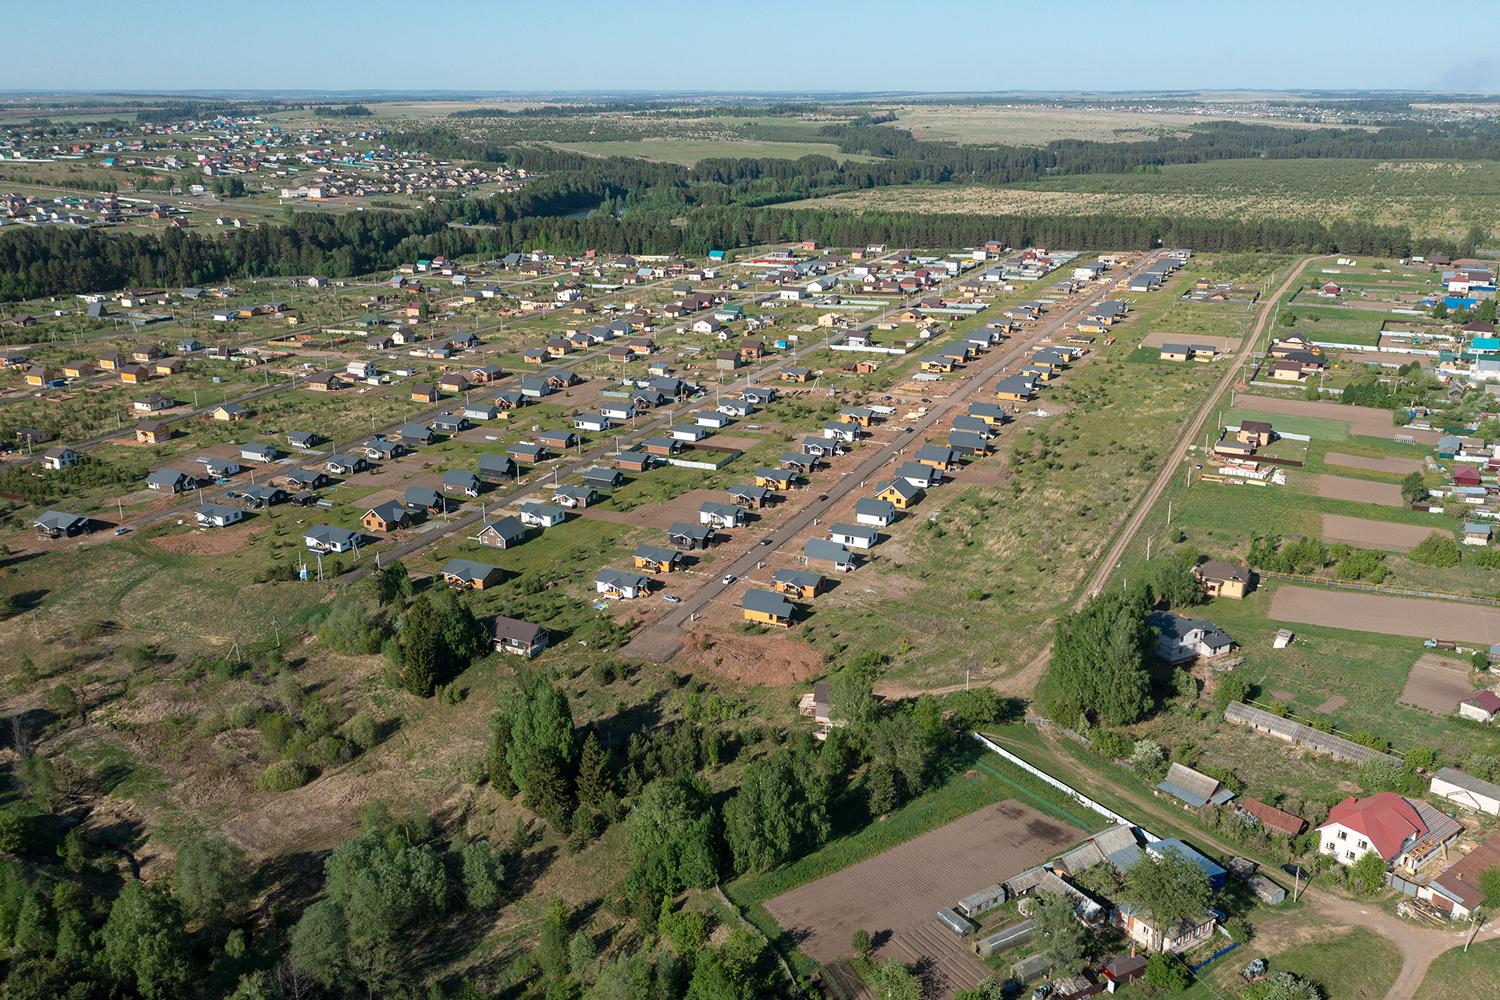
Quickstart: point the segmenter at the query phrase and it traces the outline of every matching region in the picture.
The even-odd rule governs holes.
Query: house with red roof
[[[1458,706],[1459,717],[1472,719],[1487,724],[1493,722],[1500,710],[1500,697],[1495,691],[1486,689],[1477,692],[1472,696],[1461,701]]]
[[[1476,487],[1482,485],[1482,479],[1479,471],[1471,466],[1462,466],[1455,470],[1454,477],[1454,482],[1456,486]]]
[[[1321,854],[1330,855],[1345,865],[1352,865],[1367,852],[1374,851],[1388,864],[1397,863],[1414,870],[1434,852],[1456,837],[1462,828],[1456,821],[1425,803],[1405,798],[1392,792],[1383,792],[1360,799],[1350,797],[1331,808],[1327,821],[1318,827]]]

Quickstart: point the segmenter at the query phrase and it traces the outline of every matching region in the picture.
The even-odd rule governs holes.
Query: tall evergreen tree
[[[580,804],[596,809],[600,808],[606,793],[611,789],[612,779],[608,757],[601,747],[595,733],[590,732],[584,743],[578,764],[577,795]]]
[[[505,798],[512,798],[519,790],[511,775],[508,753],[512,738],[512,727],[509,720],[502,716],[494,720],[491,747],[488,760],[488,770],[492,787]]]
[[[406,690],[417,697],[426,698],[432,696],[439,670],[439,654],[436,615],[427,595],[423,593],[408,611],[402,630],[403,650],[402,683]]]

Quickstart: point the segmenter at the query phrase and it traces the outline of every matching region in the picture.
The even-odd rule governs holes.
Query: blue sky
[[[422,4],[387,2],[267,2],[70,0],[65,4],[19,4],[7,13],[8,52],[0,64],[0,90],[540,90],[917,91],[1236,89],[1500,89],[1500,61],[1480,48],[1484,33],[1448,35],[1420,5],[1376,0],[1209,2],[1159,7],[1079,0],[1061,4],[986,3],[975,6],[871,0],[854,4],[818,4],[780,0],[728,3],[513,2]]]

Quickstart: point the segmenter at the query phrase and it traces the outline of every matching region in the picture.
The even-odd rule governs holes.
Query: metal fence
[[[1454,593],[1441,591],[1373,584],[1359,581],[1350,581],[1275,572],[1257,568],[1254,572],[1263,577],[1312,585],[1397,596],[1409,596],[1448,600],[1491,606],[1500,606],[1500,598],[1479,595]]]

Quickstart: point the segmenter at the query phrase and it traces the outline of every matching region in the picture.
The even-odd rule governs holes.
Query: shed
[[[1225,787],[1216,779],[1174,761],[1170,766],[1165,779],[1156,786],[1157,790],[1163,791],[1195,808],[1210,802],[1216,805],[1221,805],[1233,798],[1235,793]]]
[[[1430,786],[1431,793],[1459,807],[1500,817],[1500,785],[1482,780],[1450,767],[1443,767],[1433,776]]]

